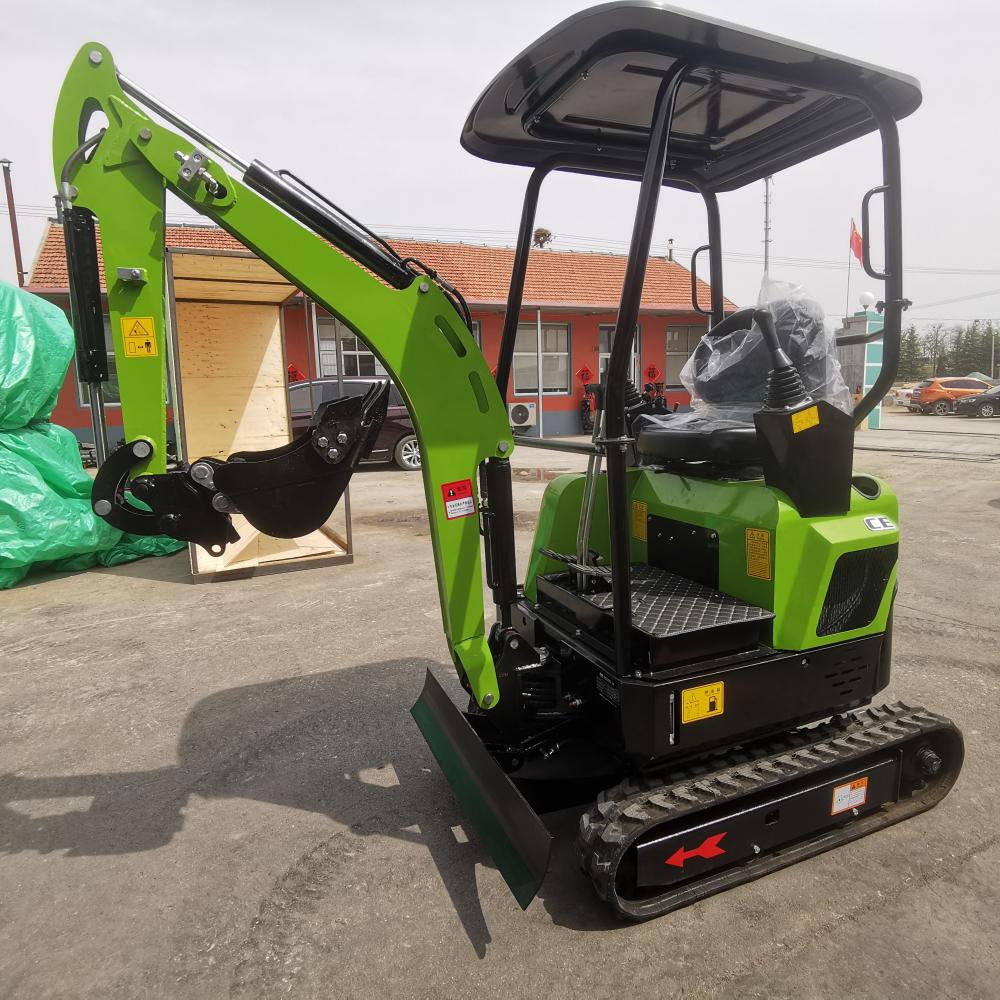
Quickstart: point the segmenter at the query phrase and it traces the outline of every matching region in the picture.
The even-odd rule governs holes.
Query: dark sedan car
[[[368,461],[375,462],[393,462],[406,471],[419,471],[421,467],[420,450],[410,417],[402,398],[394,385],[390,385],[390,395],[387,415]],[[313,416],[321,404],[341,397],[341,387],[336,378],[325,378],[312,381],[300,381],[289,385],[289,393],[293,433],[298,436],[309,427]],[[344,377],[342,383],[344,396],[364,395],[375,381],[385,381],[382,379]]]
[[[996,386],[978,394],[969,396],[958,400],[955,405],[955,413],[961,416],[994,417],[1000,414],[1000,386]]]

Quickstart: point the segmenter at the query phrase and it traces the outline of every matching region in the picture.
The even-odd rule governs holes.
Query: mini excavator
[[[235,539],[233,512],[272,536],[299,537],[326,521],[385,418],[388,385],[322,405],[308,430],[281,448],[167,465],[162,428],[133,416],[165,405],[164,193],[222,227],[364,339],[390,374],[408,406],[419,443],[445,637],[469,706],[461,712],[430,673],[412,712],[456,796],[522,908],[535,896],[548,868],[551,838],[538,813],[580,807],[579,861],[601,898],[622,918],[649,919],[929,810],[951,789],[963,762],[963,738],[953,722],[921,707],[870,703],[889,684],[899,535],[897,499],[886,482],[852,470],[854,429],[881,400],[897,372],[903,296],[899,120],[919,108],[920,86],[908,76],[650,1],[596,6],[562,22],[509,62],[474,103],[460,141],[476,157],[529,168],[495,378],[476,344],[461,290],[417,260],[400,258],[392,247],[292,172],[241,158],[125,77],[101,44],[85,44],[69,70],[55,112],[54,149],[82,377],[99,379],[104,351],[97,223],[116,349],[138,327],[161,348],[127,360],[122,386],[126,441],[99,468],[92,509],[116,527],[136,533],[163,533],[220,552]],[[520,440],[517,444],[580,450],[589,460],[588,472],[559,476],[545,491],[523,584],[516,570],[510,456],[515,445],[505,405],[540,186],[556,170],[638,184],[637,207],[608,370],[597,390],[591,442]],[[725,311],[719,196],[871,133],[881,137],[881,180],[861,200],[863,269],[883,286],[883,368],[875,384],[849,413],[813,391],[801,368],[819,329],[781,304]],[[643,399],[627,378],[657,202],[664,187],[701,197],[707,213],[711,293],[705,335],[691,359],[699,398],[753,404],[752,420],[738,426],[689,423]],[[757,346],[736,373],[703,363],[714,342],[739,331],[754,332]],[[884,269],[871,260],[872,199],[881,207]],[[496,621],[485,627],[483,556]]]

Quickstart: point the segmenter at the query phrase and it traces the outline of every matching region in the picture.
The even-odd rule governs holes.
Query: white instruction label
[[[475,504],[472,497],[450,500],[445,503],[447,518],[450,519],[467,516],[475,513]]]
[[[843,812],[863,806],[867,800],[868,778],[864,777],[842,785],[836,786],[833,791],[833,797],[831,815],[836,815]]]

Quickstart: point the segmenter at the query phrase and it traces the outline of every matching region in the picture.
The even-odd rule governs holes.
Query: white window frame
[[[563,396],[570,395],[572,391],[572,328],[570,323],[562,322],[547,322],[543,320],[541,325],[543,334],[546,328],[563,330],[566,335],[566,351],[542,351],[542,366],[544,375],[544,359],[547,357],[566,358],[566,387],[558,389],[542,389],[542,396]],[[537,340],[537,322],[519,322],[516,333],[530,332],[536,347],[530,351],[514,351],[512,359],[512,374],[513,396],[525,398],[537,398],[539,394],[538,387],[530,390],[520,390],[517,385],[517,366],[516,361],[518,357],[527,357],[532,359],[535,366],[533,370],[537,373],[538,363]]]
[[[664,382],[670,385],[680,384],[679,373],[687,359],[691,356],[698,342],[707,330],[707,326],[702,326],[698,324],[667,323],[665,334]],[[670,350],[670,331],[686,330],[687,336],[687,343],[691,344],[691,332],[696,332],[698,336],[693,345],[682,350]],[[683,357],[678,373],[677,382],[669,382],[668,377],[670,364],[668,360],[672,357]]]
[[[600,381],[604,373],[606,365],[610,361],[611,351],[605,352],[601,349],[601,336],[606,330],[609,334],[609,347],[613,345],[613,333],[616,324],[598,324],[598,380]],[[639,369],[641,362],[641,324],[637,324],[633,340],[631,380],[641,391],[642,387],[639,381],[640,374]]]
[[[319,378],[336,377],[344,367],[346,359],[355,358],[356,373],[344,371],[342,377],[388,377],[388,373],[377,357],[364,343],[363,339],[357,336],[352,329],[333,316],[316,316],[316,368]],[[375,370],[373,374],[360,374],[361,359],[369,357],[374,361]],[[344,337],[349,337],[355,340],[355,348],[344,348]],[[333,335],[324,337],[321,332],[325,329],[332,331]],[[324,348],[324,343],[334,346]]]

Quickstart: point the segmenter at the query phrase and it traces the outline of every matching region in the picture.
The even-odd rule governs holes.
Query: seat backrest
[[[728,317],[714,327],[700,340],[682,374],[682,378],[695,397],[711,404],[758,403],[762,401],[771,364],[770,356],[760,332],[752,320],[752,309],[744,309]],[[766,305],[773,315],[779,341],[802,377],[808,392],[824,396],[830,389],[834,342],[825,329],[822,311],[813,300],[803,297],[776,299]]]

